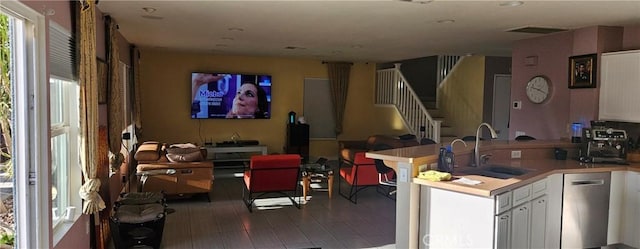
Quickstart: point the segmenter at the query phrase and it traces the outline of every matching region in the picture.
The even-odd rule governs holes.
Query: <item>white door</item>
[[[509,140],[509,120],[511,101],[511,75],[504,75],[498,74],[494,76],[493,93],[493,101],[492,124],[498,135],[497,139],[502,140]]]

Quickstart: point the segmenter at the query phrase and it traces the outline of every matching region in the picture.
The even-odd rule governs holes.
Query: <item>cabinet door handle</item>
[[[604,180],[575,180],[571,182],[571,185],[577,186],[581,186],[598,185],[602,185],[604,184]]]
[[[504,220],[509,218],[509,216],[507,215],[504,216],[499,219]]]

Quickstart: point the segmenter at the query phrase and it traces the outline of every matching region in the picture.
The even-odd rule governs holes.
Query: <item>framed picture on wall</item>
[[[597,54],[590,54],[586,55],[573,56],[569,57],[569,81],[568,88],[596,88]]]

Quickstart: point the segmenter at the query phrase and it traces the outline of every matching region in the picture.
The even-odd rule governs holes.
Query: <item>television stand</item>
[[[241,163],[248,162],[251,156],[256,154],[267,155],[267,146],[263,145],[238,145],[232,146],[227,145],[223,146],[205,146],[207,153],[207,160],[213,160],[215,168],[215,162],[236,162]]]

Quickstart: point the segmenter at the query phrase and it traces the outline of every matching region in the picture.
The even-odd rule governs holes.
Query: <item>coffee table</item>
[[[327,184],[327,191],[330,199],[332,197],[333,185],[333,169],[328,166],[315,163],[311,163],[307,164],[303,164],[301,167],[302,176],[303,184],[303,197],[306,202],[306,197],[311,189],[311,182],[321,182],[326,180]]]

